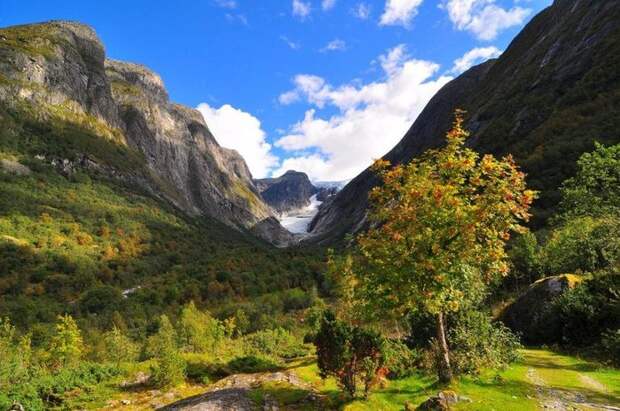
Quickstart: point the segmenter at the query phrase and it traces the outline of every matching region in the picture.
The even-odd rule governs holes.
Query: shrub
[[[609,359],[614,366],[620,366],[620,329],[616,329],[615,331],[611,330],[606,331],[602,335],[602,339],[601,343],[605,357]]]
[[[364,398],[367,396],[374,383],[383,364],[383,356],[381,351],[383,344],[383,338],[377,333],[357,327],[351,326],[336,319],[334,314],[328,311],[324,314],[319,331],[316,336],[314,343],[317,351],[317,360],[321,378],[335,377],[338,385],[348,393],[351,397],[355,397],[360,382],[363,386]]]
[[[488,315],[477,311],[467,311],[458,314],[453,320],[453,325],[449,332],[448,338],[451,348],[453,365],[455,372],[463,374],[478,374],[484,369],[502,369],[518,359],[520,344],[517,336],[501,323],[493,323]]]
[[[304,346],[302,341],[285,329],[279,327],[274,329],[259,331],[244,337],[243,341],[246,348],[246,352],[251,355],[263,355],[280,358],[293,358],[303,356],[308,354],[308,349]]]
[[[385,367],[387,368],[389,377],[395,379],[405,378],[411,375],[419,364],[421,357],[421,350],[409,348],[406,344],[399,340],[386,339],[383,345],[382,351],[385,359]]]
[[[603,332],[609,329],[616,329],[620,327],[620,275],[612,274],[598,274],[556,298],[541,317],[540,324],[558,324],[558,328],[546,328],[545,339],[547,343],[558,343],[573,346],[586,346],[599,342]]]
[[[212,352],[216,350],[217,344],[223,340],[225,336],[225,329],[222,323],[213,317],[207,312],[202,312],[196,308],[194,303],[191,302],[183,308],[178,324],[180,340],[184,350],[191,352]]]
[[[279,365],[268,359],[250,355],[233,359],[226,365],[230,374],[241,373],[253,373],[273,371],[279,368]]]
[[[84,351],[84,343],[79,329],[75,321],[69,314],[58,317],[58,322],[56,326],[56,334],[52,337],[50,351],[53,365],[57,367],[69,367],[74,366],[80,362]]]
[[[185,376],[186,363],[180,354],[175,330],[166,315],[161,315],[159,322],[159,329],[156,335],[149,338],[149,349],[155,360],[156,364],[151,368],[152,376],[152,380],[155,385],[162,387],[170,386],[181,382]]]
[[[112,330],[104,334],[103,338],[106,351],[105,358],[106,360],[114,363],[119,366],[121,362],[136,361],[139,352],[138,347],[130,338],[124,335],[120,329],[114,326]]]
[[[555,229],[548,240],[543,249],[543,269],[546,273],[553,274],[571,272],[592,272],[614,266],[620,259],[620,218],[611,216],[593,218],[586,216],[569,219]]]

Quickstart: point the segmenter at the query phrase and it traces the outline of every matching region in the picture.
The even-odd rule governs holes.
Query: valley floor
[[[239,408],[224,408],[238,410],[254,409],[267,410],[403,410],[407,402],[411,410],[442,389],[436,385],[434,378],[428,376],[416,375],[399,380],[391,381],[385,386],[374,391],[368,400],[348,401],[338,390],[333,379],[321,380],[313,357],[290,363],[285,369],[276,372],[230,376],[212,385],[186,385],[165,392],[149,389],[125,389],[122,393],[108,385],[106,396],[90,393],[100,399],[90,404],[78,400],[79,407],[133,410],[151,409],[169,405],[166,409],[218,410],[223,401],[230,401],[239,404]],[[453,409],[460,410],[537,410],[544,409],[567,410],[620,410],[620,370],[607,368],[588,361],[542,349],[527,349],[522,351],[523,360],[498,374],[494,373],[476,378],[463,377],[449,389],[458,393],[460,400]]]

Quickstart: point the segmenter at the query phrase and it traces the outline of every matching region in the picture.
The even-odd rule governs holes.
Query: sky
[[[443,85],[473,65],[500,55],[523,26],[537,13],[551,4],[551,0],[124,0],[0,0],[0,27],[56,19],[75,20],[92,25],[104,43],[108,57],[143,64],[162,76],[172,101],[199,109],[220,145],[237,150],[245,157],[254,178],[277,176],[291,169],[306,172],[313,181],[340,181],[352,178],[398,143],[429,100]]]

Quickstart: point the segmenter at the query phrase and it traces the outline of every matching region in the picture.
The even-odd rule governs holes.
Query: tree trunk
[[[438,362],[438,378],[441,383],[450,383],[453,377],[450,363],[449,350],[447,343],[445,331],[444,316],[442,312],[440,312],[437,317],[437,341],[439,345]]]

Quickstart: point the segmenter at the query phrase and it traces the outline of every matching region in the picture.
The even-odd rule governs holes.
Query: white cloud
[[[342,51],[346,50],[346,42],[343,40],[339,39],[335,39],[331,41],[328,44],[320,50],[321,52],[336,51]]]
[[[223,8],[233,9],[237,7],[237,4],[235,0],[215,0],[215,4]]]
[[[197,108],[202,114],[209,128],[220,145],[224,147],[237,150],[244,158],[252,174],[256,178],[266,177],[270,174],[270,170],[278,164],[278,160],[271,152],[271,145],[266,142],[266,133],[262,130],[260,121],[252,115],[227,104],[215,109],[206,103],[201,103]]]
[[[365,3],[357,3],[351,11],[354,16],[362,20],[365,20],[369,18],[371,13],[371,7],[369,4]]]
[[[503,52],[494,46],[489,47],[475,48],[467,52],[461,57],[454,61],[454,65],[450,72],[456,75],[461,74],[473,66],[483,62],[492,58],[496,58]]]
[[[531,15],[531,10],[517,6],[510,9],[505,9],[495,4],[495,0],[447,0],[441,5],[448,13],[450,19],[458,30],[467,30],[474,34],[478,39],[485,40],[492,40],[504,29],[522,24],[527,16]]]
[[[293,15],[298,17],[303,20],[310,15],[311,10],[311,6],[309,2],[305,2],[301,0],[293,0],[292,3],[292,11]]]
[[[412,19],[417,15],[417,11],[423,0],[386,0],[385,10],[380,19],[380,25],[400,25],[407,28],[411,23]]]
[[[243,14],[236,14],[226,13],[225,17],[230,23],[239,22],[242,24],[246,26],[248,26],[248,21],[247,17]]]
[[[314,180],[345,180],[353,177],[396,145],[430,99],[452,77],[446,76],[435,77],[440,66],[430,61],[417,60],[408,56],[404,45],[399,45],[379,58],[385,76],[382,80],[364,84],[346,84],[334,87],[320,77],[306,74],[296,76],[294,80],[295,88],[279,97],[281,104],[288,104],[303,98],[316,108],[307,110],[303,119],[292,126],[288,133],[276,141],[275,145],[293,154],[290,158],[286,158],[273,174],[278,175],[288,169],[294,169],[308,173]],[[336,109],[336,114],[323,116],[316,110],[330,105]]]
[[[298,50],[301,46],[299,42],[297,42],[293,41],[286,36],[280,36],[280,39],[292,49],[294,50]]]
[[[336,0],[322,0],[321,6],[323,10],[328,10],[332,9],[335,5],[336,4]]]

